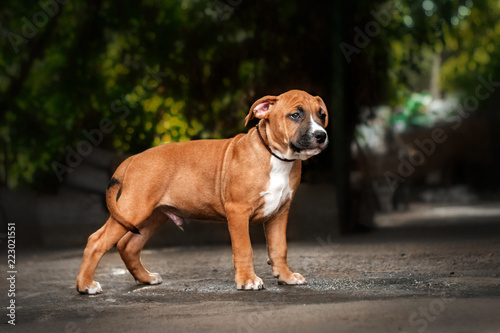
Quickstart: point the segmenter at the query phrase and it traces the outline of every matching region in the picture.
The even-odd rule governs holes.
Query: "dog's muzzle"
[[[317,130],[316,131],[302,135],[299,138],[296,142],[290,141],[290,146],[293,151],[297,153],[303,153],[309,151],[317,151],[316,154],[322,151],[327,147],[328,143],[328,136],[326,132],[327,131]]]

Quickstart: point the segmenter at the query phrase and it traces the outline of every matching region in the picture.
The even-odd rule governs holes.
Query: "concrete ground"
[[[500,332],[500,203],[469,206],[444,207],[436,206],[415,206],[408,212],[380,215],[377,219],[379,230],[367,234],[338,238],[319,234],[316,243],[289,243],[289,263],[293,271],[302,273],[308,281],[307,286],[279,286],[266,263],[265,246],[254,246],[256,272],[265,282],[267,290],[243,292],[235,289],[230,246],[170,247],[145,250],[142,263],[149,269],[162,275],[164,283],[157,286],[137,286],[114,249],[101,260],[95,279],[102,284],[105,293],[94,296],[79,295],[75,289],[75,280],[83,249],[42,251],[28,250],[17,253],[16,297],[16,325],[1,324],[1,332],[391,332]],[[2,277],[0,301],[4,313],[2,323],[7,323],[8,285]],[[7,268],[2,260],[2,271],[6,274]]]

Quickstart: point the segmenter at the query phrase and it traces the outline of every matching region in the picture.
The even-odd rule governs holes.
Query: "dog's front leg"
[[[235,280],[238,290],[256,290],[265,289],[263,281],[255,274],[253,260],[253,252],[250,239],[249,230],[249,215],[246,208],[235,204],[226,205],[226,211],[233,252],[233,258],[235,270]]]
[[[298,273],[293,273],[289,268],[287,262],[287,249],[286,232],[288,217],[288,209],[279,215],[274,219],[264,223],[268,255],[268,262],[272,267],[274,277],[278,278],[278,284],[298,285],[307,283],[303,276]]]

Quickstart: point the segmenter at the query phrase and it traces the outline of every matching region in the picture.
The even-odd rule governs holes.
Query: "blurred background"
[[[3,231],[8,223],[16,222],[19,247],[61,247],[84,246],[88,236],[105,222],[108,215],[103,195],[110,177],[123,158],[160,144],[207,138],[227,138],[246,130],[243,120],[253,102],[264,95],[281,93],[291,89],[301,89],[324,98],[331,117],[329,150],[304,163],[303,180],[290,216],[289,240],[324,240],[334,236],[377,229],[397,214],[421,216],[435,207],[458,207],[457,216],[492,213],[500,200],[500,143],[496,136],[500,129],[500,3],[495,0],[293,1],[205,0],[121,1],[21,0],[2,4],[0,14],[0,218]],[[212,225],[191,221],[183,233],[170,223],[151,241],[153,245],[230,243],[226,225]],[[252,241],[263,242],[261,226],[252,229]]]

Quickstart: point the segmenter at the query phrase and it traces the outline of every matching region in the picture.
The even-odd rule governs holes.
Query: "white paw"
[[[82,292],[80,293],[92,295],[103,293],[101,292],[103,291],[99,282],[94,281],[89,285],[88,285],[84,292]]]
[[[237,289],[240,290],[260,290],[265,289],[265,286],[261,278],[260,278],[256,276],[252,279],[248,279],[244,282],[237,283]]]
[[[159,273],[150,273],[150,277],[151,276],[154,278],[148,284],[155,285],[163,283],[163,280]]]
[[[280,277],[279,275],[278,284],[283,285],[302,285],[307,284],[307,282],[303,276],[301,274],[297,273],[293,273],[285,279],[282,279],[281,275]]]
[[[156,273],[149,273],[149,277],[146,281],[142,281],[136,280],[137,285],[138,284],[142,284],[157,285],[163,283],[163,279],[161,278],[160,274]]]

